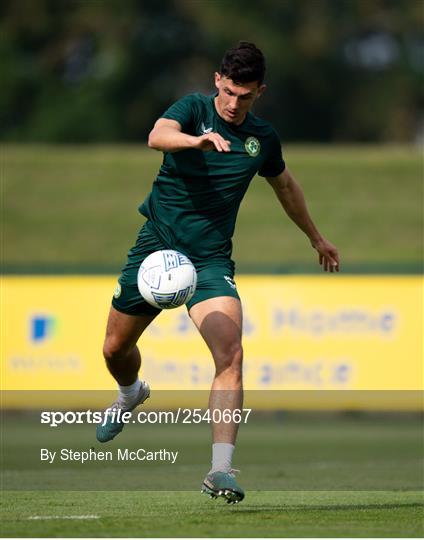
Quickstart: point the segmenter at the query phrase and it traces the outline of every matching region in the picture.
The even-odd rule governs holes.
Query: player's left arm
[[[308,210],[303,192],[299,185],[286,167],[282,173],[275,177],[266,177],[267,180],[274,190],[279,201],[287,214],[302,231],[307,235],[310,240],[312,245],[317,251],[319,255],[319,262],[323,267],[324,271],[339,271],[339,257],[337,248],[322,236],[313,222]]]

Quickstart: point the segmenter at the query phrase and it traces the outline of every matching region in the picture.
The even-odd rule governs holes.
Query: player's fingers
[[[217,134],[215,134],[216,137],[219,142],[220,148],[221,146],[222,151],[227,152],[229,152],[231,143],[229,140],[224,139],[221,135]]]
[[[229,152],[231,143],[229,140],[224,139],[221,135],[217,133],[210,134],[216,142],[219,147],[220,147],[222,151]]]
[[[325,255],[323,256],[324,260],[324,269],[327,273],[329,269],[328,259],[327,255]]]
[[[225,146],[225,142],[222,137],[217,134],[214,134],[213,137],[213,141],[217,150],[220,152],[226,151]]]
[[[223,139],[225,140],[223,140],[224,146],[223,144],[224,150],[224,151],[229,152],[230,152],[231,141]]]
[[[222,148],[220,142],[216,140],[213,140],[213,145],[214,143],[215,148],[218,152],[222,152]]]
[[[328,264],[330,271],[330,272],[339,271],[339,264],[337,259],[331,256],[329,256],[328,259]]]
[[[339,258],[338,253],[335,249],[335,251],[331,253],[331,262],[333,269],[337,272],[339,272]]]

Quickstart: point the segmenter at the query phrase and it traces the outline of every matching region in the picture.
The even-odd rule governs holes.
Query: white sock
[[[232,460],[232,456],[234,451],[235,445],[228,443],[214,443],[212,446],[212,467],[211,472],[221,471],[225,472],[229,472],[231,468]]]
[[[119,395],[118,400],[121,407],[126,408],[131,408],[134,403],[135,399],[137,396],[141,386],[141,383],[138,376],[136,380],[133,384],[127,386],[123,386],[119,385]]]

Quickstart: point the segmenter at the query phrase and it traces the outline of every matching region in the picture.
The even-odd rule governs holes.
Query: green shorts
[[[145,301],[138,291],[137,278],[138,270],[142,262],[147,256],[156,251],[166,249],[172,249],[172,247],[164,245],[155,233],[151,224],[147,221],[139,233],[135,246],[130,249],[127,262],[119,278],[112,301],[113,307],[119,311],[131,315],[154,315],[160,313],[160,309],[154,307]],[[192,261],[197,271],[197,285],[195,293],[186,306],[188,310],[197,303],[212,298],[222,296],[230,296],[239,299],[234,280],[234,262],[230,259],[209,259],[201,262]]]

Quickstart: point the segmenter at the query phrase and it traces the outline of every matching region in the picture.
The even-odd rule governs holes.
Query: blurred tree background
[[[224,50],[243,39],[255,42],[265,53],[268,66],[266,99],[259,101],[255,112],[272,120],[284,141],[423,141],[424,3],[420,0],[169,0],[3,0],[0,9],[0,49],[2,81],[0,88],[1,140],[22,142],[105,142],[144,141],[156,118],[175,100],[186,93],[194,91],[213,92],[213,72],[217,70]]]

